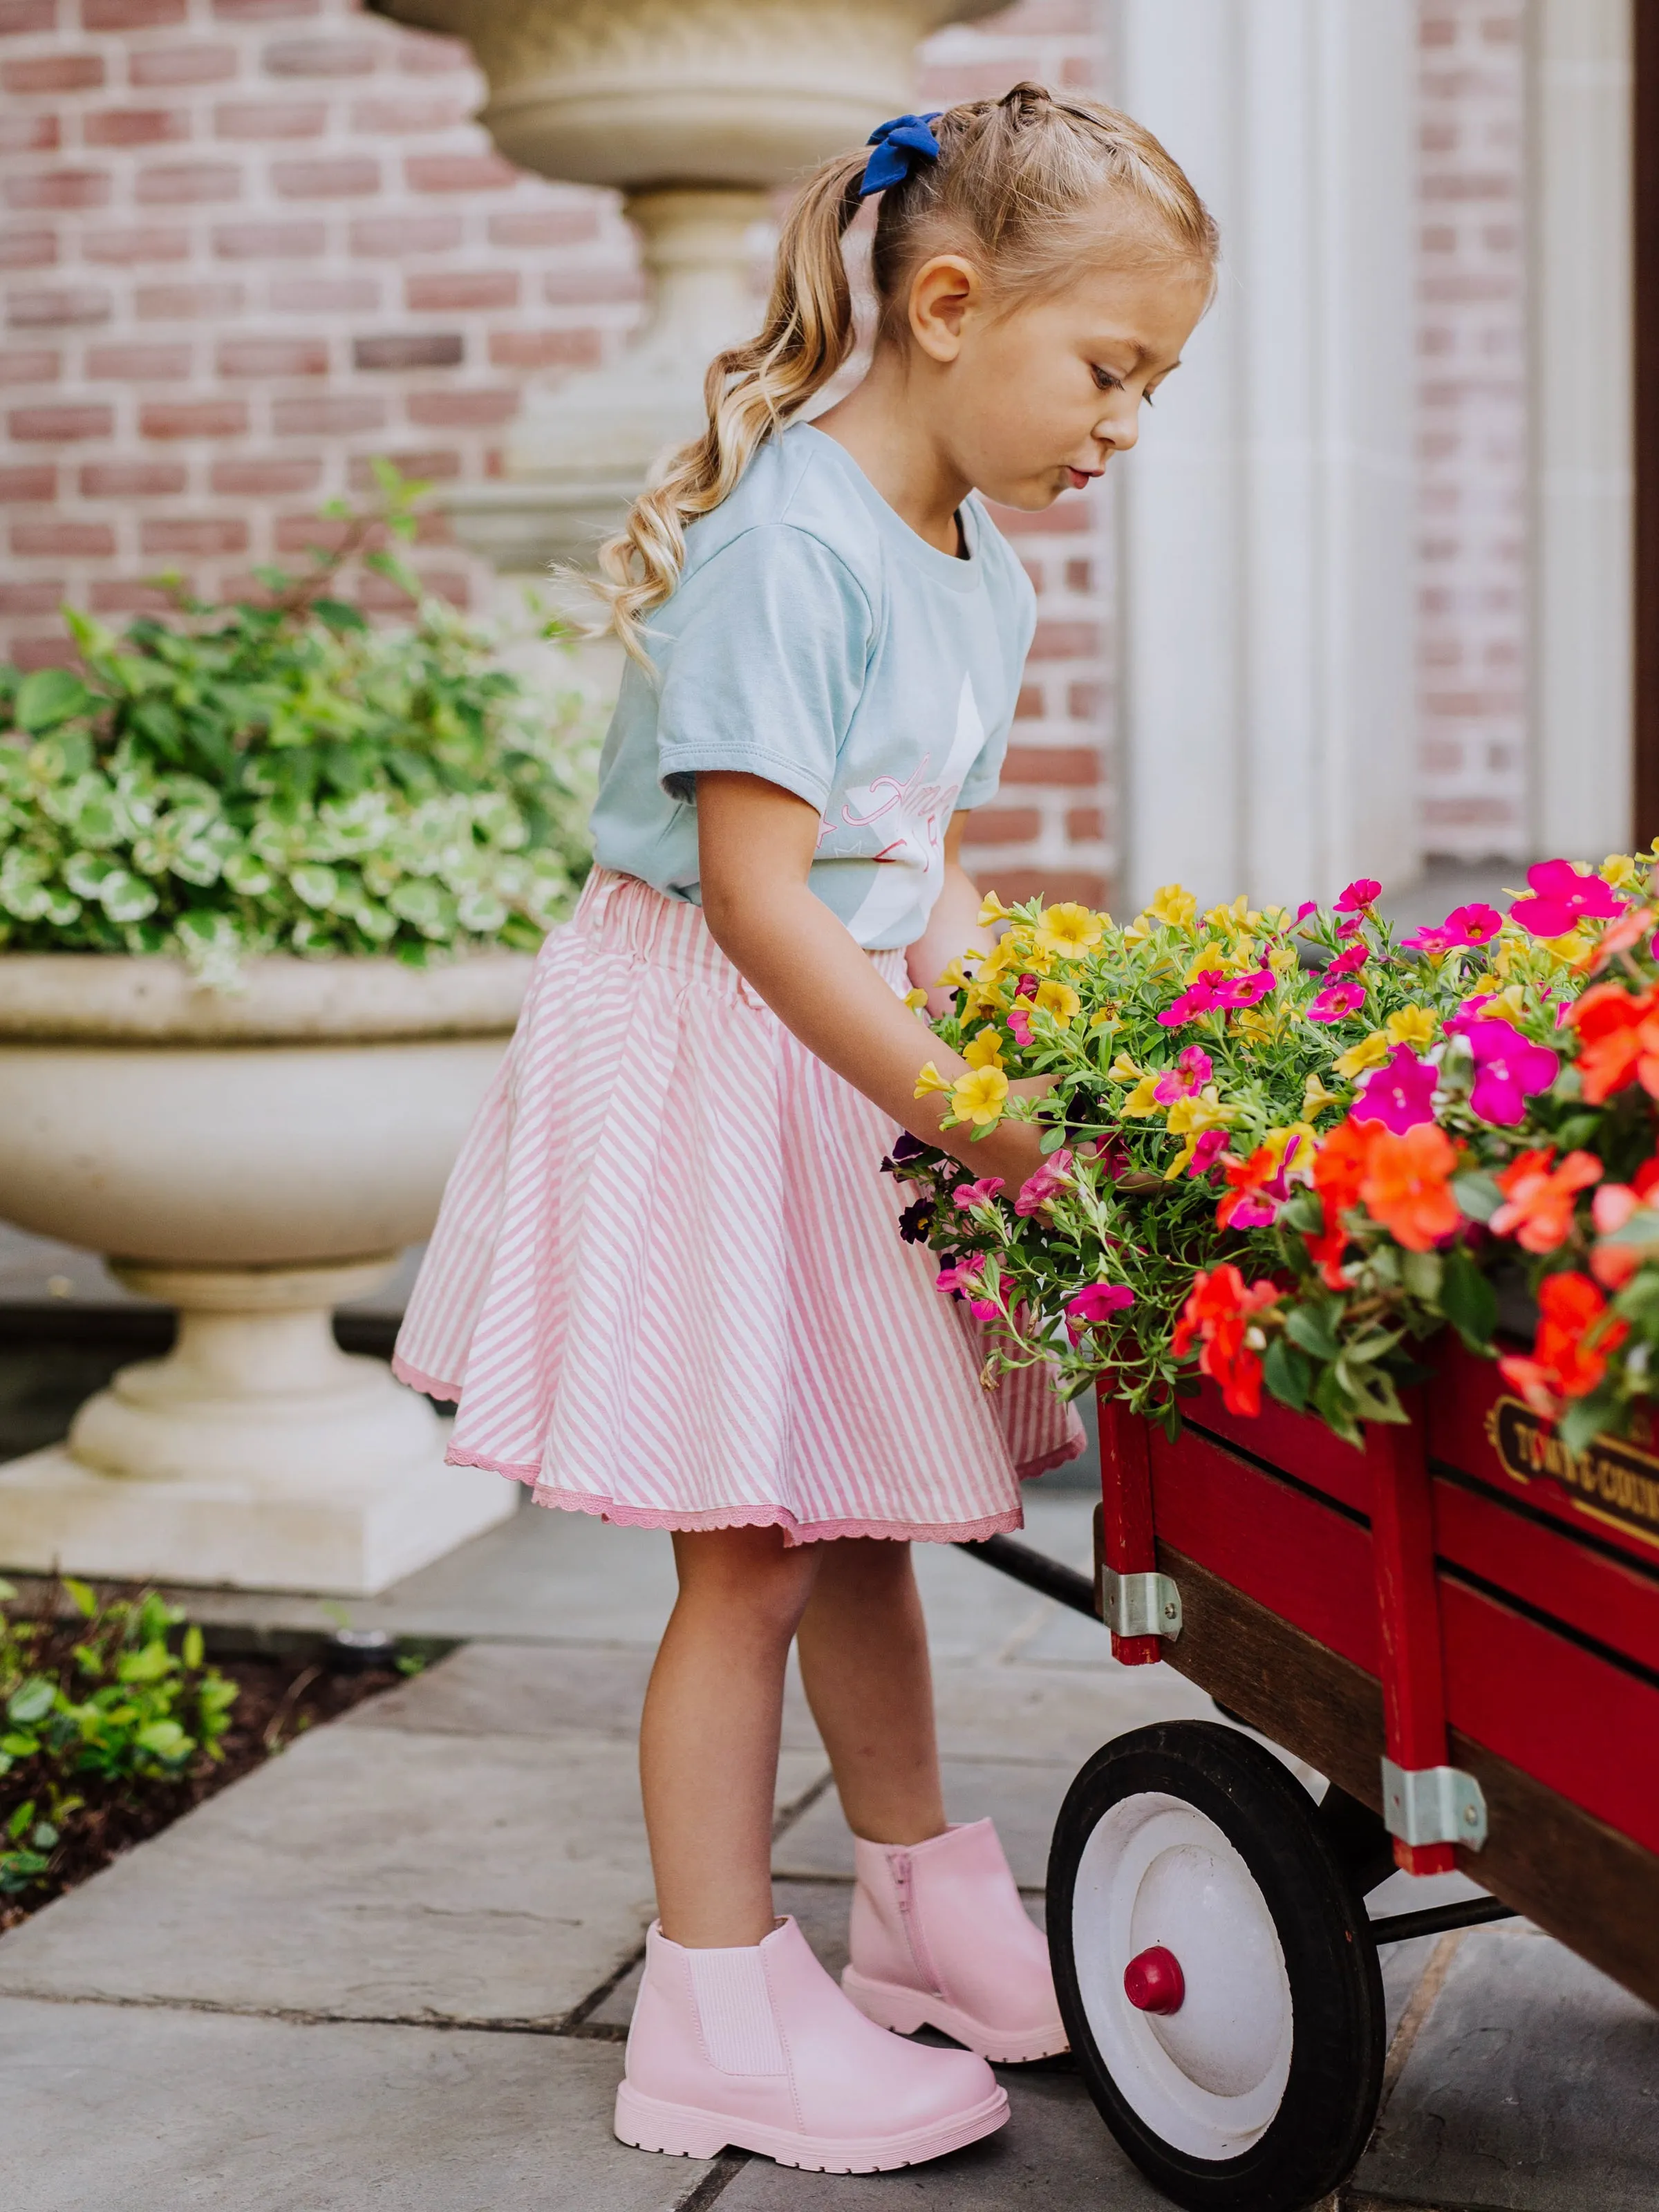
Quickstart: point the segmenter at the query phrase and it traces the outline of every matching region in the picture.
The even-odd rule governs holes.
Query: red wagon
[[[1238,1730],[1192,1722],[1145,1728],[1105,1745],[1073,1782],[1054,1833],[1048,1881],[1049,1934],[1060,1996],[1079,2069],[1109,2128],[1148,2176],[1182,2206],[1273,2212],[1315,2202],[1350,2172],[1375,2121],[1385,2049],[1377,1943],[1520,1911],[1650,2002],[1659,2002],[1659,1459],[1642,1442],[1601,1440],[1576,1459],[1485,1364],[1446,1346],[1405,1428],[1370,1428],[1362,1454],[1311,1419],[1269,1406],[1254,1420],[1229,1415],[1212,1387],[1191,1402],[1174,1441],[1103,1395],[1097,1603],[1122,1661],[1168,1661],[1235,1716],[1331,1778],[1318,1804],[1277,1759]],[[1363,1900],[1398,1864],[1420,1875],[1463,1869],[1490,1894],[1478,1902],[1371,1922]]]

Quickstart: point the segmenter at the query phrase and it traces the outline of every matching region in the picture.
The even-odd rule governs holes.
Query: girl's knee
[[[675,1550],[682,1604],[696,1608],[717,1607],[735,1633],[744,1628],[787,1642],[805,1610],[818,1571],[817,1547],[787,1547],[777,1528],[739,1528],[676,1534]]]

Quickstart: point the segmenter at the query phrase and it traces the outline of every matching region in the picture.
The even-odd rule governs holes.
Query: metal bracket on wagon
[[[1389,1832],[1409,1845],[1449,1844],[1479,1851],[1488,1838],[1487,1806],[1479,1782],[1470,1774],[1448,1765],[1406,1770],[1385,1756],[1381,1759],[1384,1823]]]
[[[1112,1632],[1120,1638],[1160,1637],[1174,1641],[1181,1635],[1182,1622],[1182,1600],[1176,1583],[1168,1576],[1155,1572],[1118,1573],[1103,1563],[1101,1569],[1102,1618]]]

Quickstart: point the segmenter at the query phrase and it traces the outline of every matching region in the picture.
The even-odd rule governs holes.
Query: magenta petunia
[[[994,1176],[987,1176],[969,1183],[958,1185],[952,1194],[954,1204],[960,1209],[966,1210],[993,1204],[1005,1187],[1005,1179]]]
[[[1197,1139],[1187,1172],[1189,1178],[1200,1178],[1212,1170],[1219,1157],[1228,1147],[1228,1133],[1224,1128],[1204,1131]]]
[[[1310,1002],[1307,1011],[1307,1019],[1321,1024],[1332,1024],[1345,1018],[1363,1006],[1366,993],[1366,986],[1358,980],[1345,977],[1322,989]]]
[[[1085,1328],[1098,1326],[1112,1314],[1126,1310],[1135,1303],[1133,1292],[1127,1285],[1097,1283],[1085,1286],[1066,1302],[1064,1310],[1068,1336],[1074,1344]]]
[[[1396,1135],[1434,1119],[1432,1103],[1438,1073],[1431,1063],[1418,1059],[1407,1044],[1395,1048],[1386,1061],[1369,1074],[1359,1087],[1350,1115],[1352,1121],[1381,1122]]]
[[[1334,981],[1343,975],[1352,974],[1364,966],[1370,957],[1370,948],[1362,943],[1350,945],[1330,962],[1324,971],[1324,981],[1328,983]]]
[[[1160,1103],[1171,1104],[1198,1091],[1211,1079],[1213,1066],[1211,1057],[1200,1048],[1188,1045],[1179,1054],[1175,1068],[1164,1073],[1155,1087],[1154,1096]]]
[[[1022,1049],[1028,1049],[1033,1042],[1030,1013],[1026,1007],[1016,1006],[1007,1015],[1007,1024],[1015,1044]]]
[[[1297,908],[1293,926],[1299,926],[1310,917],[1316,915],[1319,911],[1317,901],[1304,901]]]
[[[1524,1119],[1526,1098],[1552,1085],[1559,1068],[1559,1056],[1552,1049],[1532,1043],[1513,1024],[1500,1018],[1473,1021],[1466,1031],[1477,1070],[1469,1103],[1474,1113],[1487,1122],[1501,1126],[1516,1126]]]
[[[1535,936],[1547,939],[1566,935],[1580,920],[1612,920],[1623,912],[1626,904],[1597,874],[1582,874],[1565,860],[1559,859],[1538,863],[1528,871],[1528,882],[1531,896],[1518,900],[1510,906],[1509,917]]]
[[[1480,902],[1461,906],[1448,915],[1441,924],[1423,927],[1401,941],[1403,950],[1443,953],[1462,948],[1479,947],[1489,942],[1501,928],[1502,918],[1495,908]]]
[[[1013,1203],[1016,1214],[1027,1218],[1035,1215],[1062,1189],[1070,1187],[1073,1155],[1068,1148],[1060,1147],[1029,1177]]]
[[[1373,905],[1381,894],[1382,885],[1375,879],[1358,878],[1346,886],[1336,902],[1334,910],[1339,913],[1363,912]]]
[[[1230,1008],[1249,1007],[1257,1003],[1275,988],[1277,978],[1272,966],[1264,963],[1260,969],[1234,978],[1223,985],[1217,994],[1217,1004]]]
[[[1492,991],[1474,995],[1462,1001],[1456,1011],[1446,1018],[1443,1025],[1448,1035],[1470,1034],[1481,1020],[1482,1010],[1492,1003],[1497,994]]]
[[[1156,1018],[1162,1027],[1176,1027],[1192,1020],[1224,1003],[1220,997],[1219,989],[1225,981],[1223,972],[1218,969],[1206,969],[1200,972],[1190,985],[1170,1006],[1159,1012]]]

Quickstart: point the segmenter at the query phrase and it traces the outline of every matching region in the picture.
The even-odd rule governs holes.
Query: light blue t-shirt
[[[603,753],[592,829],[598,864],[644,880],[673,899],[699,901],[695,778],[700,770],[745,771],[789,790],[818,810],[823,821],[809,885],[867,950],[907,947],[923,933],[943,879],[943,837],[953,811],[981,805],[995,790],[1036,618],[1031,583],[975,495],[960,510],[968,558],[945,555],[910,530],[837,441],[803,423],[767,441],[728,500],[688,527],[684,571],[673,595],[647,618],[656,682],[629,660]]]

